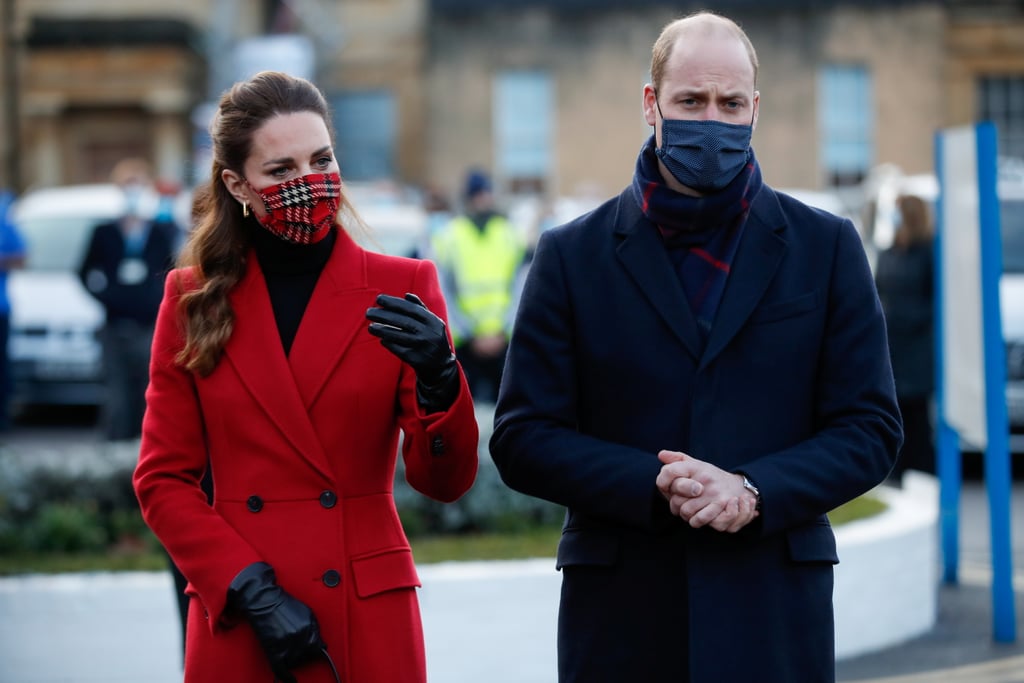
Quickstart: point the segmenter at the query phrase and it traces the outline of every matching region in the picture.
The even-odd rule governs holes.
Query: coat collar
[[[612,219],[616,234],[621,238],[616,251],[623,266],[636,283],[649,303],[657,312],[672,332],[683,344],[694,358],[699,358],[701,346],[698,329],[684,292],[657,231],[644,216],[631,191],[628,187],[620,196],[616,214]]]
[[[776,273],[786,251],[786,243],[782,235],[785,225],[775,193],[765,185],[754,200],[732,266],[701,362],[702,367],[708,365],[726,346],[749,318],[764,295]]]
[[[235,323],[231,338],[225,348],[225,358],[234,368],[243,384],[300,455],[325,477],[331,477],[327,459],[309,416],[309,412],[334,368],[338,365],[354,338],[366,325],[365,312],[372,304],[376,293],[367,287],[365,254],[344,231],[339,231],[338,240],[318,280],[294,339],[290,353],[287,358],[278,337],[276,323],[263,274],[253,253],[249,254],[245,275],[229,296],[235,315]]]
[[[618,238],[617,254],[624,267],[640,288],[647,300],[702,368],[712,361],[735,335],[749,317],[769,286],[785,251],[785,241],[782,236],[785,225],[774,191],[765,185],[754,200],[707,343],[703,351],[696,322],[667,253],[657,234],[641,212],[629,188],[620,195],[613,221]]]

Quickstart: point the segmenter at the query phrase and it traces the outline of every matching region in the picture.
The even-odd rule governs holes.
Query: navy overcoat
[[[514,327],[490,448],[504,481],[515,490],[568,506],[557,562],[563,576],[558,632],[560,682],[648,681],[821,683],[834,681],[833,564],[838,562],[835,539],[825,513],[879,484],[893,466],[902,436],[882,313],[860,238],[850,221],[809,207],[765,186],[754,200],[715,320],[703,349],[683,291],[655,227],[644,218],[629,189],[592,212],[541,235]],[[655,487],[660,449],[679,450],[730,471],[743,471],[760,488],[763,504],[760,518],[738,534],[692,529],[671,514]]]

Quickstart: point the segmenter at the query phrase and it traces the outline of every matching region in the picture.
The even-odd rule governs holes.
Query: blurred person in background
[[[475,401],[494,404],[502,375],[511,327],[517,304],[517,282],[525,262],[526,244],[516,227],[496,210],[491,179],[482,171],[475,169],[468,172],[465,182],[463,211],[438,232],[433,240],[433,256],[437,265],[445,298],[449,307],[456,354],[463,366]]]
[[[149,205],[155,196],[149,163],[142,158],[126,158],[116,164],[111,173],[111,181],[121,189],[124,198],[123,213],[118,220],[98,225],[92,233],[79,273],[85,287],[105,309],[105,323],[102,331],[103,363],[106,385],[105,401],[101,415],[101,432],[108,441],[132,440],[140,435],[144,410],[150,350],[154,325],[163,290],[164,277],[173,263],[176,232],[173,222],[157,219],[157,207]]]
[[[0,432],[5,432],[11,427],[10,404],[12,385],[12,378],[10,372],[9,354],[7,349],[10,327],[11,305],[8,293],[7,281],[9,272],[24,266],[26,258],[26,244],[10,217],[10,207],[13,201],[13,194],[5,190],[0,190],[0,346],[0,411]]]
[[[839,559],[827,512],[880,484],[891,468],[902,437],[881,309],[860,237],[850,221],[805,205],[765,185],[750,142],[759,112],[756,52],[742,29],[726,17],[703,11],[668,24],[652,46],[651,81],[643,87],[641,108],[653,132],[640,149],[631,186],[595,210],[540,236],[515,323],[489,447],[504,481],[514,489],[568,507],[557,556],[562,582],[558,621],[558,666],[560,683],[617,683],[621,681],[832,683],[835,678],[833,566]]]
[[[210,184],[199,192],[200,216],[176,268],[168,277],[156,328],[140,456],[133,479],[143,516],[188,581],[189,606],[184,678],[187,683],[238,681],[423,683],[426,679],[425,651],[416,589],[420,583],[392,493],[400,438],[407,480],[416,490],[438,501],[454,501],[471,487],[477,468],[478,431],[471,396],[446,330],[444,302],[432,262],[366,252],[351,237],[353,214],[343,191],[327,103],[313,83],[278,72],[262,72],[224,92],[211,125],[213,160]],[[211,505],[201,483],[208,470],[213,480]]]
[[[904,421],[905,439],[901,452],[890,478],[893,484],[900,484],[904,472],[909,469],[935,474],[935,460],[932,418],[932,400],[935,376],[934,357],[934,267],[933,222],[928,204],[918,196],[904,195],[897,198],[896,205],[898,219],[892,245],[878,255],[875,272],[876,284],[886,320],[890,353],[900,411]]]
[[[434,259],[433,243],[438,234],[447,226],[452,219],[451,203],[443,190],[435,186],[427,186],[422,193],[422,205],[427,218],[420,242],[416,245],[413,257],[420,258]]]

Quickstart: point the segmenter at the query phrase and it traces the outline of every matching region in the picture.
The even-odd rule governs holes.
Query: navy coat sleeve
[[[825,291],[825,316],[814,376],[812,404],[812,434],[792,446],[769,451],[742,465],[742,470],[764,490],[763,533],[770,533],[803,524],[866,492],[881,481],[891,469],[902,440],[902,426],[896,399],[883,315],[870,270],[860,239],[851,223],[846,220],[836,232]]]

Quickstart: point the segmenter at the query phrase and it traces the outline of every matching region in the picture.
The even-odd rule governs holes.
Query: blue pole
[[[959,445],[959,434],[940,417],[937,426],[937,469],[940,480],[940,510],[941,538],[943,553],[943,581],[947,584],[958,584],[959,532],[959,511],[962,475],[961,456]]]
[[[988,442],[985,454],[985,477],[989,500],[993,577],[992,590],[994,637],[997,642],[1013,642],[1016,638],[1015,602],[1013,592],[1010,517],[1010,489],[1011,471],[1006,404],[1005,354],[999,306],[999,283],[1002,271],[1000,219],[997,189],[997,138],[995,126],[990,123],[981,123],[976,126],[981,250],[983,344],[985,374],[985,392]]]
[[[941,190],[934,215],[936,226],[934,246],[934,307],[935,383],[935,399],[937,408],[936,443],[937,472],[940,485],[939,509],[940,515],[940,530],[943,565],[943,583],[954,584],[958,583],[959,533],[959,507],[962,476],[958,433],[945,422],[945,402],[944,371],[945,364],[943,330],[944,270],[942,266],[944,223],[942,210],[945,190],[943,137],[940,130],[935,136],[935,166]]]

